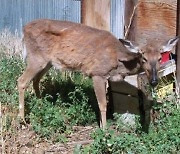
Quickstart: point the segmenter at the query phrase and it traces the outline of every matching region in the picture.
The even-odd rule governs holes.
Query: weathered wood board
[[[111,82],[111,91],[110,91],[112,94],[114,112],[119,113],[126,113],[126,112],[135,114],[139,114],[139,107],[138,92],[136,87],[126,82],[122,81],[123,82]]]
[[[114,93],[111,95],[113,95],[113,99],[114,101],[113,102],[114,106],[113,106],[115,114],[116,113],[122,113],[120,114],[127,113],[135,114],[139,115],[139,102],[137,97],[133,97],[126,95],[118,93]]]
[[[90,26],[100,29],[107,30],[109,31],[110,29],[110,0],[82,0],[82,23],[87,25]]]
[[[136,9],[135,27],[134,31],[131,33],[134,33],[134,38],[136,42],[146,44],[149,40],[153,40],[159,43],[162,43],[170,38],[175,36],[176,34],[176,16],[177,4],[177,0],[139,0],[137,4],[138,4],[137,11]]]

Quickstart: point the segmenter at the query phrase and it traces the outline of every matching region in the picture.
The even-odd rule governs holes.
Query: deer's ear
[[[166,42],[166,44],[162,46],[162,52],[172,51],[175,46],[179,40],[180,38],[179,36],[176,37],[171,39]]]
[[[138,53],[139,51],[139,49],[138,44],[137,46],[134,42],[132,43],[131,41],[123,39],[119,39],[120,42],[130,51],[134,53]]]

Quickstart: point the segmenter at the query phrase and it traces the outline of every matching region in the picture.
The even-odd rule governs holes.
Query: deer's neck
[[[109,72],[109,79],[112,81],[119,81],[125,79],[123,78],[130,75],[134,75],[140,73],[142,70],[141,65],[138,59],[135,59],[133,60],[119,63],[118,67],[113,69]]]
[[[142,71],[141,65],[139,59],[134,59],[134,60],[122,62],[123,67],[120,67],[118,68],[122,70],[121,74],[125,76],[138,74],[139,73]]]

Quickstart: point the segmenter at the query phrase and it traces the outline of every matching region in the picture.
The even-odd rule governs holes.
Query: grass
[[[68,140],[67,136],[74,133],[73,132],[72,126],[82,125],[81,126],[91,125],[96,122],[97,104],[92,85],[91,79],[85,77],[79,73],[59,72],[51,69],[46,76],[42,79],[40,88],[43,96],[41,99],[37,99],[32,89],[32,84],[28,89],[25,96],[26,108],[26,119],[38,136],[42,139],[47,139],[53,142],[67,142]],[[94,154],[99,153],[106,154],[127,153],[176,153],[180,152],[180,137],[179,125],[180,113],[177,103],[176,95],[173,93],[167,95],[162,101],[162,104],[154,106],[155,117],[150,126],[150,130],[149,135],[137,130],[141,126],[136,121],[136,127],[126,129],[125,125],[121,120],[121,115],[115,114],[115,122],[108,122],[109,126],[106,130],[96,129],[91,135],[94,141],[90,144],[85,146],[79,145],[74,149],[75,153],[90,153]],[[21,40],[16,36],[12,35],[6,30],[0,34],[0,112],[0,121],[1,153],[5,153],[5,150],[9,143],[8,139],[13,137],[21,127],[18,122],[17,113],[18,115],[18,102],[17,79],[22,73],[25,66],[21,59],[21,53],[22,49]],[[137,116],[137,121],[139,117]]]

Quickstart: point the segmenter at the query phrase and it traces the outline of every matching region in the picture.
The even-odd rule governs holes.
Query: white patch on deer
[[[65,28],[60,31],[61,32],[62,32],[66,30],[67,29],[69,28]]]
[[[53,67],[58,70],[63,70],[63,68],[61,64],[59,63],[52,62]]]
[[[19,109],[22,109],[23,108],[21,104],[19,104]]]
[[[25,61],[27,56],[27,51],[26,46],[27,45],[23,44],[23,50],[22,55],[23,61]]]
[[[138,53],[139,49],[140,48],[136,47],[132,48],[126,45],[125,46],[126,48],[133,53]]]
[[[111,81],[116,82],[124,80],[123,79],[123,77],[122,76],[118,74],[118,75],[111,76],[109,79]]]

